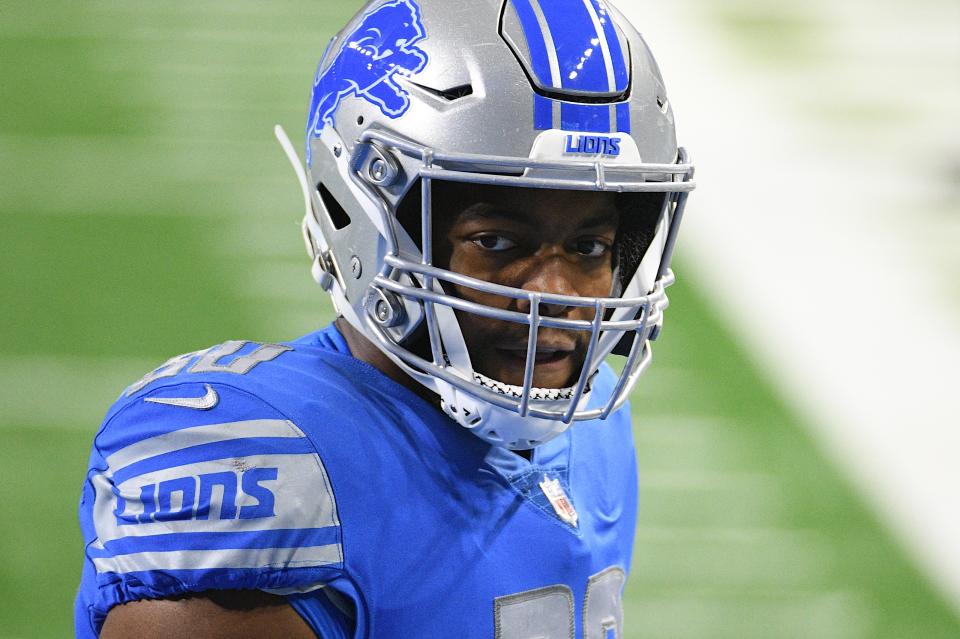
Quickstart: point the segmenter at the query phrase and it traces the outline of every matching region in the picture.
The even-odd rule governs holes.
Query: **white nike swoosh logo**
[[[209,410],[215,407],[219,401],[219,397],[217,393],[209,384],[205,384],[206,393],[203,397],[183,398],[146,398],[144,401],[152,403],[201,410]]]

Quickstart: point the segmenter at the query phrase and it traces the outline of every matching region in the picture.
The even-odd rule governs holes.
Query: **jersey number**
[[[571,589],[565,585],[555,585],[497,598],[494,602],[495,630],[495,639],[575,639],[574,598]],[[589,578],[584,599],[582,623],[584,639],[621,639],[623,618],[622,591],[625,580],[625,573],[620,567],[610,567]]]
[[[244,341],[229,341],[221,345],[206,350],[189,353],[172,358],[128,388],[126,393],[128,397],[157,380],[176,376],[181,373],[194,358],[199,358],[189,370],[188,373],[205,373],[218,372],[245,375],[258,364],[274,360],[280,355],[293,349],[286,346],[271,344],[255,344],[254,350],[225,364],[219,360],[235,354],[249,343]]]

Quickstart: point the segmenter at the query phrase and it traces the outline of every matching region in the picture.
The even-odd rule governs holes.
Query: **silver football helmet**
[[[315,75],[306,134],[306,171],[281,128],[276,131],[299,175],[305,198],[304,234],[316,281],[331,294],[337,311],[412,378],[437,394],[446,415],[493,445],[526,450],[554,438],[576,421],[607,417],[621,405],[652,357],[650,342],[658,336],[667,302],[664,289],[673,282],[670,261],[686,198],[693,189],[693,167],[676,143],[673,116],[658,67],[639,33],[606,0],[371,0],[331,42]],[[644,247],[618,251],[616,285],[607,298],[577,297],[512,288],[443,269],[434,263],[432,185],[437,180],[532,188],[657,193],[656,224]],[[456,314],[468,313],[527,326],[528,348],[523,385],[513,387],[475,372]],[[545,328],[588,332],[590,339],[581,372],[572,387],[560,389],[533,387],[538,331]],[[452,285],[526,302],[529,313],[485,306],[451,294]],[[591,383],[608,354],[626,356],[618,381],[600,397]],[[419,228],[404,227],[397,210],[408,195],[420,200]],[[547,305],[592,308],[592,320],[575,320],[540,312]],[[410,348],[414,337],[430,349]]]

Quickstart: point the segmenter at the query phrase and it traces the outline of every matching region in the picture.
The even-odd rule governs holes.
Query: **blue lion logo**
[[[429,61],[426,53],[414,44],[426,38],[419,7],[413,0],[393,0],[368,12],[354,31],[348,35],[332,63],[322,73],[318,72],[314,82],[307,131],[307,160],[311,161],[310,136],[318,137],[326,126],[334,124],[334,115],[343,99],[353,95],[376,105],[384,115],[394,119],[404,114],[410,107],[409,93],[396,83],[395,75],[409,76],[422,71]]]

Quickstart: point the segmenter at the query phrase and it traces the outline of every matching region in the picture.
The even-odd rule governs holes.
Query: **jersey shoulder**
[[[277,344],[234,340],[171,358],[127,387],[107,413],[105,423],[109,423],[115,416],[144,401],[161,405],[207,410],[216,406],[219,415],[234,411],[241,412],[247,405],[243,402],[221,402],[218,387],[229,387],[275,406],[280,410],[296,412],[298,408],[289,400],[321,394],[326,398],[363,393],[364,380],[346,370],[360,365],[351,355],[344,339],[332,325],[325,329],[291,342]],[[342,402],[329,401],[324,412],[337,411]]]
[[[291,384],[318,384],[323,378],[333,352],[314,343],[267,344],[228,342],[212,348],[174,358],[127,388],[109,412],[95,440],[80,506],[80,521],[86,547],[86,566],[78,600],[95,628],[112,606],[132,600],[162,598],[215,589],[260,589],[283,594],[317,589],[341,574],[343,560],[340,521],[326,468],[312,441],[286,408],[295,393],[283,392]]]

